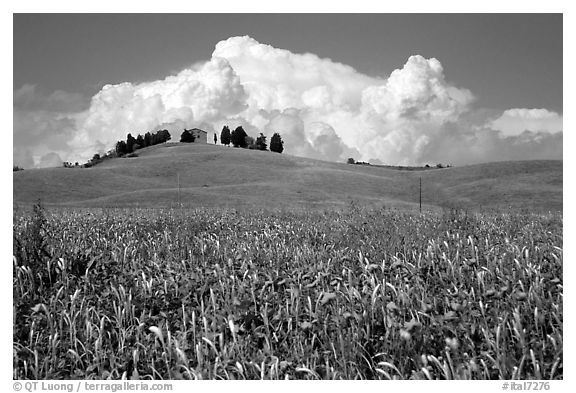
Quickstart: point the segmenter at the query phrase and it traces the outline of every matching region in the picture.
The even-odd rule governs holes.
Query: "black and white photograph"
[[[564,12],[435,13],[333,12],[327,7],[321,12],[225,12],[113,13],[13,12],[12,255],[12,391],[190,391],[195,385],[169,385],[194,380],[391,380],[418,383],[431,380],[496,380],[489,391],[532,390],[560,391],[565,385],[563,226],[563,185],[563,76]],[[430,382],[419,387],[436,390],[439,386]]]

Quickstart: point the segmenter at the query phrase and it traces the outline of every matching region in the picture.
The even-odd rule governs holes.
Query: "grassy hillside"
[[[319,208],[345,206],[352,201],[373,206],[418,207],[418,180],[422,177],[423,203],[426,208],[455,206],[476,209],[510,208],[525,208],[537,211],[562,211],[562,161],[534,161],[494,163],[425,171],[404,171],[375,167],[332,163],[266,152],[229,148],[221,146],[193,144],[164,144],[138,151],[139,157],[109,160],[90,168],[77,169],[55,168],[28,170],[13,173],[13,197],[16,204],[29,204],[41,199],[44,204],[55,206],[105,207],[151,206],[175,206],[178,202],[178,194],[184,206],[221,207],[256,206],[263,208]],[[178,189],[178,176],[180,181],[180,193]]]

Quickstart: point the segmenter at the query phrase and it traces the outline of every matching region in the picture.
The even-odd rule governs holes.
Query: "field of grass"
[[[563,379],[563,234],[561,214],[430,212],[419,214],[387,209],[368,209],[351,206],[339,211],[241,211],[218,209],[134,209],[44,210],[37,206],[33,211],[14,211],[14,292],[13,377],[19,379],[375,379]]]
[[[268,152],[198,144],[163,144],[139,150],[138,157],[107,160],[91,168],[77,169],[60,168],[28,169],[13,173],[13,197],[15,204],[32,205],[40,199],[47,206],[88,207],[175,207],[179,201],[188,207],[235,208],[284,208],[313,209],[328,207],[341,208],[354,201],[366,206],[417,207],[419,202],[419,181],[422,177],[422,202],[426,209],[453,207],[481,210],[525,208],[535,212],[562,211],[563,161],[535,161],[505,162],[420,171],[411,171],[388,168],[321,161]]]

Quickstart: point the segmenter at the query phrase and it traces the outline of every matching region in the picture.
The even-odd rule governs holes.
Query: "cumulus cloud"
[[[491,128],[501,131],[505,136],[513,136],[522,134],[524,131],[557,133],[563,131],[563,119],[561,114],[545,109],[535,109],[515,108],[504,111],[501,116],[494,120],[489,124]]]
[[[49,167],[61,167],[63,162],[61,158],[57,153],[52,152],[44,155],[40,158],[38,165],[38,167],[44,168]]]
[[[445,81],[442,65],[437,59],[426,59],[421,56],[411,56],[403,68],[393,71],[387,81],[383,85],[369,87],[363,90],[361,116],[365,131],[361,133],[361,146],[356,146],[363,154],[363,159],[376,159],[382,162],[406,165],[422,163],[422,150],[437,137],[438,129],[447,122],[454,121],[464,112],[468,110],[474,98],[469,90],[453,86]]]
[[[357,157],[360,155],[359,151],[344,144],[331,125],[321,122],[310,123],[307,135],[310,145],[314,147],[316,153],[315,156],[324,160],[331,161],[340,161],[348,157]]]
[[[436,58],[426,59],[421,56],[411,56],[402,69],[393,71],[384,85],[367,87],[363,92],[363,109],[381,121],[392,122],[410,122],[414,121],[440,123],[457,118],[459,114],[466,110],[473,99],[472,93],[465,89],[458,89],[448,84],[444,79],[442,66]]]
[[[342,161],[349,157],[372,162],[407,165],[440,162],[456,164],[512,159],[539,158],[562,158],[562,115],[542,109],[510,109],[487,117],[482,109],[474,108],[474,94],[467,89],[450,83],[439,60],[415,55],[409,57],[404,65],[385,78],[366,76],[349,66],[309,53],[299,54],[258,42],[249,36],[230,38],[217,43],[210,59],[159,80],[136,84],[128,82],[105,86],[86,103],[74,96],[61,92],[39,98],[33,86],[25,86],[15,93],[15,142],[14,157],[29,161],[31,153],[36,166],[43,156],[52,151],[67,161],[86,160],[94,154],[112,148],[117,140],[126,138],[128,132],[134,134],[166,128],[177,138],[182,128],[200,127],[210,132],[219,132],[225,124],[232,129],[241,124],[251,137],[263,132],[270,138],[274,132],[280,132],[285,142],[285,153],[333,161]],[[30,140],[42,140],[42,145],[30,146]]]
[[[550,159],[562,159],[563,136],[561,132],[553,134],[546,132],[536,132],[526,131],[522,134],[503,137],[499,131],[475,126],[463,125],[459,123],[447,123],[437,131],[436,137],[431,139],[421,152],[421,162],[461,165],[488,162],[515,160]]]
[[[40,91],[33,85],[25,85],[14,92],[13,105],[13,158],[14,164],[25,168],[40,167],[54,164],[42,159],[46,154],[53,153],[65,156],[71,153],[72,149],[68,143],[77,133],[78,114],[88,106],[88,101],[80,94],[57,91],[47,95]]]
[[[78,132],[70,144],[86,156],[102,143],[112,144],[119,139],[125,139],[128,132],[135,134],[155,130],[163,126],[174,132],[181,131],[185,127],[197,126],[201,123],[210,123],[238,113],[245,109],[246,94],[238,76],[227,61],[221,58],[214,58],[208,62],[182,71],[176,75],[170,76],[162,80],[138,84],[126,83],[105,86],[92,98],[90,108],[78,126]]]
[[[242,37],[232,37],[217,44],[212,56],[226,59],[240,76],[249,96],[248,102],[253,109],[280,110],[295,108],[319,107],[329,109],[331,105],[347,108],[355,108],[359,106],[363,89],[378,82],[378,80],[359,73],[352,67],[327,59],[323,59],[313,54],[295,54],[289,51],[262,44],[247,36]]]

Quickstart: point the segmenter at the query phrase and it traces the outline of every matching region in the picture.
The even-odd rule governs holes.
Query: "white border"
[[[331,1],[314,2],[303,0],[288,1],[281,4],[270,1],[225,0],[209,1],[156,2],[143,4],[139,1],[100,0],[96,2],[64,1],[13,1],[3,2],[2,17],[0,21],[2,48],[12,59],[2,61],[3,79],[12,81],[13,13],[72,12],[84,13],[88,12],[203,13],[283,13],[288,12],[311,13],[377,13],[381,12],[444,13],[564,13],[564,97],[563,101],[564,139],[564,180],[564,238],[566,242],[564,260],[569,261],[564,267],[565,305],[571,305],[574,300],[574,293],[569,284],[574,275],[575,252],[571,241],[574,237],[573,181],[574,155],[571,150],[574,146],[574,122],[571,114],[575,64],[573,60],[575,24],[572,2],[551,0],[535,2],[484,0],[479,2],[415,0],[377,4],[375,0],[357,0],[338,3]],[[341,391],[356,389],[379,391],[391,390],[459,392],[489,392],[502,391],[500,382],[492,381],[437,381],[432,384],[412,381],[382,382],[273,382],[228,383],[200,382],[192,386],[184,382],[175,383],[175,391],[184,391],[215,388],[254,391],[282,390],[287,392],[295,389]],[[12,183],[8,173],[12,153],[0,155],[0,166],[4,184],[9,185],[2,201],[1,244],[3,267],[7,271],[2,275],[3,315],[11,315],[8,299],[11,299],[11,255]],[[571,334],[574,330],[573,310],[567,306],[564,315],[564,381],[553,381],[551,392],[575,391],[573,351],[575,341]],[[12,325],[6,320],[1,326],[1,381],[7,392],[12,390]],[[9,90],[5,85],[2,94],[2,114],[12,122],[12,85]],[[12,142],[12,131],[6,129],[8,140]]]

